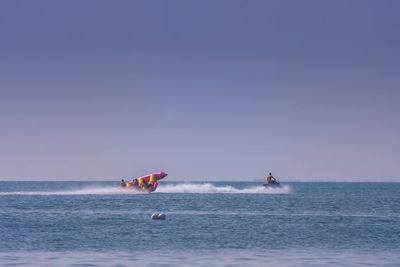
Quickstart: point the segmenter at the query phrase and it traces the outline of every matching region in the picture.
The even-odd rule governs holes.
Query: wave
[[[245,188],[236,188],[232,186],[216,186],[210,183],[198,184],[182,183],[184,184],[168,185],[159,185],[156,191],[151,194],[164,193],[176,193],[209,194],[213,193],[218,194],[218,193],[233,194],[286,194],[290,193],[290,186],[284,186],[280,188],[266,188],[263,186],[256,186]],[[116,187],[85,187],[85,188],[73,190],[53,191],[30,191],[8,192],[0,192],[0,195],[101,195],[124,194],[148,194],[146,193],[129,189],[123,189]]]

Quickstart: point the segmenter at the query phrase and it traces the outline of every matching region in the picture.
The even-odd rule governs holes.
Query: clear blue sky
[[[137,176],[150,172],[163,170],[169,173],[170,180],[245,180],[262,179],[269,171],[285,180],[309,180],[400,181],[400,1],[172,1],[16,1],[2,0],[0,8],[0,180],[108,180]]]

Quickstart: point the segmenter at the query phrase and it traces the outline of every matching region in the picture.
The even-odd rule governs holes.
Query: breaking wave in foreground
[[[164,185],[159,185],[156,191],[151,194],[164,193],[181,193],[204,194],[216,193],[229,194],[290,194],[290,186],[284,186],[280,188],[266,188],[262,186],[256,186],[245,188],[236,188],[232,186],[216,186],[210,183],[198,184],[194,184],[186,183],[188,184]],[[52,191],[34,191],[4,192],[0,192],[0,195],[101,195],[124,194],[148,194],[131,189],[123,189],[116,187],[85,187],[85,188],[74,190]]]

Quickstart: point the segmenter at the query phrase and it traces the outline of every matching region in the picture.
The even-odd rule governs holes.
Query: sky
[[[282,181],[385,181],[400,182],[400,30],[400,1],[337,0],[333,1],[244,1],[231,0],[209,1],[73,1],[24,1],[2,0],[0,4],[0,180],[112,180],[137,177],[150,172],[164,171],[169,174],[168,179],[184,181],[207,180],[251,181],[264,179],[269,171]]]

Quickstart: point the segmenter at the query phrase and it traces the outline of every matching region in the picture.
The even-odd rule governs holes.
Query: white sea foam
[[[116,187],[85,187],[85,188],[73,190],[53,191],[29,191],[23,192],[25,191],[13,192],[0,192],[0,195],[102,195],[107,194],[105,195],[114,194],[138,194],[143,193],[138,191],[129,189],[123,189]]]
[[[286,194],[290,193],[290,186],[284,186],[280,188],[266,188],[262,186],[256,186],[244,188],[236,188],[232,186],[217,186],[210,183],[199,184],[183,183],[184,184],[166,185],[159,185],[155,193],[183,193],[206,194],[212,193],[243,194]],[[146,194],[129,188],[123,189],[116,187],[102,187],[94,186],[92,187],[86,187],[81,189],[69,190],[45,191],[30,191],[8,192],[0,192],[0,195],[101,195],[124,194]]]
[[[229,193],[236,194],[240,193],[251,194],[285,194],[290,193],[290,189],[288,185],[280,188],[266,188],[263,186],[256,186],[244,188],[236,188],[232,186],[217,186],[210,183],[196,184],[185,183],[183,184],[169,185],[161,186],[160,185],[156,192],[165,193],[196,193],[200,194],[209,193]]]

